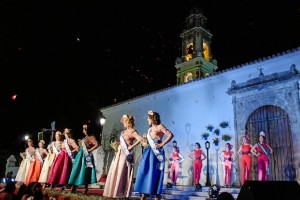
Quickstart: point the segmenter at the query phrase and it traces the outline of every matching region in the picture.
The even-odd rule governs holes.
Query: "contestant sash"
[[[35,160],[34,159],[34,157],[30,155],[29,150],[27,147],[26,152],[26,157],[31,161]]]
[[[57,149],[55,145],[55,142],[52,142],[52,147],[53,151],[57,156],[60,152],[61,151]]]
[[[85,143],[85,139],[82,139],[82,145],[83,151],[85,155],[86,168],[87,167],[93,168],[94,167],[92,161],[92,157],[88,151],[86,146]]]
[[[267,156],[267,157],[269,161],[269,157],[267,152],[265,148],[259,143],[257,143],[261,148],[266,156]],[[267,173],[270,174],[270,163],[268,163],[268,168]]]
[[[129,155],[132,151],[130,153],[127,147],[126,143],[122,135],[124,133],[122,132],[120,136],[120,144],[122,149],[126,156]],[[134,163],[129,163],[126,159],[127,165],[127,166],[131,165]]]
[[[164,160],[163,150],[162,148],[158,149],[157,148],[155,143],[151,137],[150,134],[151,128],[149,128],[148,131],[147,138],[150,146],[153,152],[159,161],[160,163],[159,170],[161,170],[161,172],[164,168],[164,162],[165,158]]]
[[[42,165],[43,165],[43,158],[42,158],[38,147],[35,152],[36,155]]]
[[[72,163],[74,163],[74,159],[72,155],[72,153],[68,144],[68,139],[65,139],[64,141],[64,145],[66,149],[66,153],[67,152],[70,159],[71,159]]]

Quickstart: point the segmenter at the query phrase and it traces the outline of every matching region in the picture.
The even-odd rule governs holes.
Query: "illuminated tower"
[[[203,77],[207,76],[211,74],[217,70],[217,61],[214,59],[212,59],[211,52],[211,41],[212,35],[206,28],[207,18],[203,15],[199,9],[194,8],[190,10],[189,16],[186,19],[186,29],[184,29],[180,36],[182,39],[182,57],[176,59],[175,66],[177,70],[176,77],[177,75],[177,84],[183,83]]]

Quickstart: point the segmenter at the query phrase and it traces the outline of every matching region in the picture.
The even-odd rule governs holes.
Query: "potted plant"
[[[222,128],[227,128],[229,126],[229,122],[227,121],[222,121],[219,126]]]
[[[219,130],[218,128],[214,130],[214,132],[218,137],[220,133],[220,128]]]
[[[232,136],[228,134],[227,135],[226,133],[222,135],[222,140],[227,141],[231,140]]]
[[[201,134],[203,140],[204,138],[206,141],[209,136],[209,133],[207,132],[205,132]]]
[[[213,142],[215,145],[216,146],[220,145],[219,144],[219,138],[215,138],[214,137]]]
[[[211,133],[214,128],[214,126],[210,124],[206,126],[206,129],[210,131]]]

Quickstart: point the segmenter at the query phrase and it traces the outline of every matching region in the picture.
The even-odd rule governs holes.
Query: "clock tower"
[[[213,73],[217,70],[217,61],[214,59],[212,59],[211,52],[211,41],[212,35],[206,28],[207,19],[198,8],[192,8],[188,16],[185,21],[186,23],[186,29],[184,29],[180,36],[182,39],[182,57],[176,59],[175,66],[177,70],[176,76],[177,78],[177,84],[188,82],[202,77],[208,76]]]

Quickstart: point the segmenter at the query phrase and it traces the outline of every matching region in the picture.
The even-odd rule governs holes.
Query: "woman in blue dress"
[[[149,111],[147,120],[150,127],[147,134],[143,134],[144,141],[142,141],[143,149],[142,157],[139,164],[135,184],[135,191],[141,193],[141,200],[146,200],[146,195],[155,195],[155,199],[157,200],[161,198],[162,188],[163,188],[165,155],[163,147],[165,145],[173,138],[173,133],[166,128],[163,124],[161,124],[160,116],[157,112]],[[162,140],[165,134],[166,138],[163,142]]]

